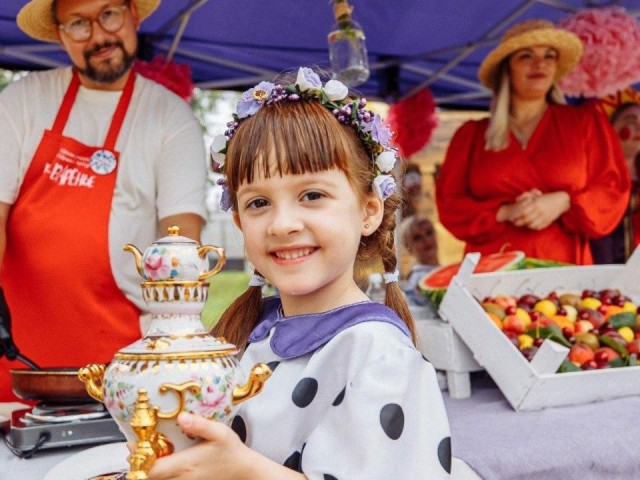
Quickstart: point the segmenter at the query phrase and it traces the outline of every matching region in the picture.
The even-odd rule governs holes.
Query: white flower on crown
[[[393,170],[396,160],[396,155],[394,151],[390,150],[385,150],[376,157],[375,163],[376,165],[382,173],[387,173]]]
[[[301,92],[304,92],[322,89],[322,83],[319,76],[311,69],[307,67],[300,67],[297,74],[296,83],[300,89]]]
[[[347,97],[348,93],[348,88],[341,82],[337,80],[328,80],[323,89],[324,93],[330,101],[338,101],[342,100]]]
[[[225,154],[220,152],[226,149],[227,143],[227,137],[223,134],[219,134],[214,137],[212,143],[210,147],[210,154],[212,161],[218,165],[218,168],[223,168],[225,161]]]
[[[223,134],[219,134],[215,136],[214,135],[213,140],[210,149],[212,153],[218,153],[222,151],[226,148],[227,144],[227,139],[225,135]]]

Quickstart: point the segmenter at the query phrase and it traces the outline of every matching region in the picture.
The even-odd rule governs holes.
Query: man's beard
[[[89,79],[97,83],[106,84],[114,83],[125,75],[129,70],[133,64],[136,58],[135,54],[129,54],[120,41],[106,42],[91,49],[83,54],[86,66],[83,70],[76,65],[78,71]],[[122,61],[116,64],[102,64],[106,67],[102,69],[95,68],[91,63],[91,58],[93,54],[103,48],[108,48],[111,47],[118,47],[123,53]]]

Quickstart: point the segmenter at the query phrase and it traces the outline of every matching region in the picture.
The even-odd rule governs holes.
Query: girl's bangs
[[[243,183],[251,183],[257,175],[267,177],[275,175],[312,173],[337,168],[349,174],[347,164],[349,156],[354,154],[352,143],[346,139],[352,129],[341,125],[326,108],[315,102],[285,102],[264,106],[258,115],[244,120],[236,132],[227,152],[226,172],[230,186],[233,192]]]

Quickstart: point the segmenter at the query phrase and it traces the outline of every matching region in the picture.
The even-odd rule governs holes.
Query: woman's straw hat
[[[52,6],[53,0],[32,0],[19,11],[17,18],[17,23],[20,29],[30,36],[36,39],[49,42],[58,42],[57,29],[52,13]],[[160,0],[131,0],[136,3],[140,19],[143,20],[147,17],[158,7]]]
[[[579,37],[574,33],[558,28],[549,20],[536,19],[526,21],[518,24],[506,31],[497,47],[487,55],[480,66],[478,73],[479,80],[485,86],[494,89],[497,79],[497,70],[503,60],[519,49],[541,45],[550,46],[557,50],[559,54],[555,79],[557,81],[566,75],[578,64],[583,52],[583,46]]]

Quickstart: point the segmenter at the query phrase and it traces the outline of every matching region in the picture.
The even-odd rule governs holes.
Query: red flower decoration
[[[423,88],[412,96],[392,104],[386,120],[395,132],[393,142],[398,149],[401,156],[407,158],[424,148],[431,139],[434,130],[438,124],[438,118],[436,114],[436,104],[429,89]]]
[[[622,7],[608,7],[604,8],[584,10],[561,21],[558,26],[574,33],[583,41],[584,53],[577,67],[558,84],[568,96],[601,97],[612,94],[640,80],[640,26],[635,18],[629,15]]]
[[[194,86],[191,80],[191,70],[189,65],[183,64],[179,65],[171,61],[165,61],[161,55],[157,55],[151,62],[136,60],[133,68],[135,72],[164,86],[188,102],[192,99]]]

